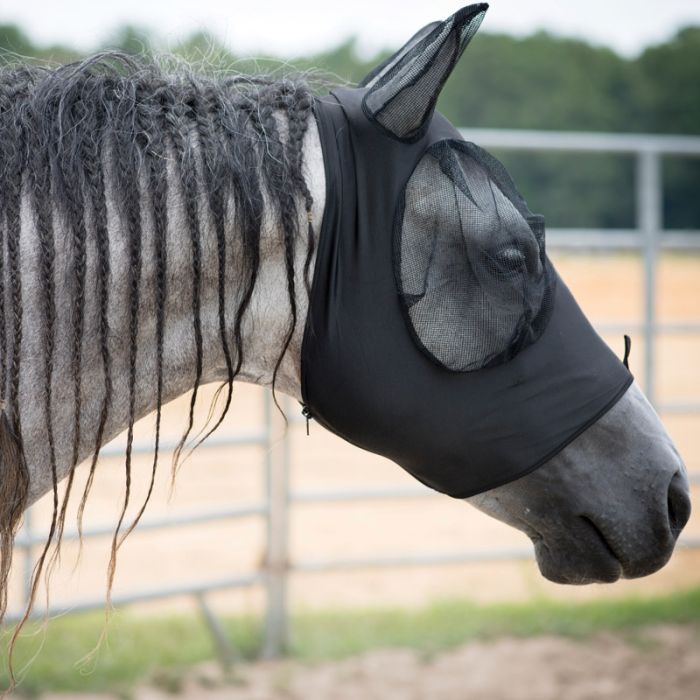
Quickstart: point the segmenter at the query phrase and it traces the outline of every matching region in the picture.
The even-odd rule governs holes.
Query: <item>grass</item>
[[[377,609],[296,613],[292,620],[291,656],[313,662],[340,658],[380,647],[409,647],[428,656],[475,639],[487,639],[503,636],[528,637],[545,634],[584,638],[600,631],[618,631],[628,634],[641,627],[661,623],[700,622],[700,587],[692,590],[661,597],[603,600],[580,603],[564,603],[542,598],[526,603],[479,605],[463,600],[442,601],[417,610]],[[47,691],[71,691],[114,692],[125,698],[136,684],[148,681],[175,690],[186,668],[215,657],[214,648],[204,624],[196,616],[142,617],[125,611],[113,614],[107,641],[94,658],[78,663],[94,648],[103,628],[103,613],[75,615],[51,621],[46,629],[36,624],[22,638],[17,648],[15,668],[24,669],[18,693],[32,697]],[[233,643],[243,658],[254,658],[260,646],[260,620],[251,615],[225,618],[224,625]],[[7,682],[4,672],[0,681]]]

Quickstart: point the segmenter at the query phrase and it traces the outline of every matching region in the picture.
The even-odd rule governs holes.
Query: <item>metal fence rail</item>
[[[660,247],[679,250],[700,249],[700,231],[664,232],[662,216],[663,185],[661,160],[664,155],[700,157],[700,137],[645,135],[572,133],[476,129],[464,129],[460,132],[464,138],[487,148],[522,150],[617,153],[635,155],[636,227],[633,231],[614,232],[617,240],[613,239],[610,231],[598,231],[595,249],[615,249],[623,237],[628,246],[642,251],[644,262],[644,319],[643,330],[645,357],[642,381],[647,396],[652,404],[656,405],[655,377],[656,299],[656,279]],[[581,233],[559,229],[552,232],[548,239],[548,245],[555,247],[583,247],[586,237]],[[700,401],[685,406],[685,410],[700,411]],[[575,238],[580,239],[577,245],[570,244]],[[695,326],[700,330],[700,318]]]
[[[266,614],[263,654],[270,657],[283,652],[286,644],[288,621],[286,591],[288,577],[296,572],[320,572],[383,567],[428,566],[462,563],[533,559],[532,548],[511,548],[446,552],[410,552],[392,556],[328,560],[289,560],[288,543],[289,509],[319,503],[421,498],[439,495],[423,486],[290,492],[288,441],[274,438],[282,432],[281,419],[273,409],[268,395],[264,403],[263,429],[257,432],[213,436],[202,448],[258,445],[265,453],[266,494],[264,502],[167,518],[145,519],[136,532],[263,516],[266,520],[267,554],[259,570],[240,576],[137,591],[112,597],[116,605],[190,594],[196,599],[223,659],[229,661],[236,657],[205,597],[213,591],[262,585],[266,591]],[[665,155],[700,157],[700,137],[572,133],[467,129],[461,131],[463,137],[487,148],[538,151],[604,152],[636,156],[636,208],[637,228],[624,230],[549,229],[547,246],[551,249],[580,250],[638,250],[644,259],[644,313],[642,322],[610,321],[597,325],[601,332],[631,331],[641,333],[644,339],[644,362],[641,380],[648,397],[661,413],[700,413],[700,400],[657,402],[655,380],[655,339],[662,334],[700,334],[700,319],[681,322],[658,322],[655,303],[659,251],[700,251],[700,231],[663,231],[661,159]],[[24,595],[28,596],[35,551],[44,541],[44,534],[33,531],[31,508],[15,544],[24,555]],[[82,600],[70,606],[70,610],[79,611],[103,607],[104,599]],[[110,535],[113,527],[94,527],[83,532],[85,539]],[[685,537],[678,545],[683,548],[700,548],[700,538]],[[134,445],[134,452],[151,452],[149,442]],[[103,455],[122,454],[118,446],[107,446]],[[17,620],[24,611],[12,610],[7,619]],[[691,482],[700,484],[700,471],[691,472]],[[77,531],[67,530],[65,539],[77,539]],[[54,607],[50,613],[68,612]],[[164,443],[164,451],[175,445]]]

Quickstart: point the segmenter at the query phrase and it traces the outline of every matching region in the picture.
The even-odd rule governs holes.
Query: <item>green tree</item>
[[[153,52],[154,39],[150,30],[142,27],[138,27],[131,25],[124,25],[118,29],[101,44],[101,47],[105,49],[115,49],[133,55],[149,55]]]
[[[686,27],[666,42],[647,48],[637,59],[627,59],[606,48],[541,32],[524,38],[485,33],[478,35],[455,70],[437,106],[455,125],[471,127],[700,134],[700,27]],[[544,212],[550,226],[629,227],[634,225],[634,164],[630,158],[607,155],[509,153],[500,154],[533,210]],[[285,74],[303,72],[322,90],[335,83],[355,84],[390,52],[373,57],[360,57],[355,38],[326,51],[285,61],[278,59],[242,59],[207,32],[199,31],[188,36],[175,47],[173,52],[203,70],[215,73],[228,72]],[[667,228],[700,228],[700,158],[669,158],[664,161],[664,215]],[[0,25],[0,54],[14,61],[17,54],[44,60],[64,62],[79,58],[76,51],[62,47],[39,47],[16,25]],[[146,29],[127,25],[117,30],[101,47],[114,48],[133,54],[152,54],[157,47],[156,37]]]
[[[700,134],[700,27],[689,27],[680,31],[671,41],[649,48],[640,56],[637,65],[643,90],[640,111],[644,119],[644,129],[650,132]],[[666,158],[664,165],[665,194],[664,199],[664,215],[665,225],[670,228],[700,228],[700,158]]]
[[[36,49],[30,40],[22,30],[15,25],[9,24],[0,24],[0,51],[17,54],[29,57],[36,55]]]

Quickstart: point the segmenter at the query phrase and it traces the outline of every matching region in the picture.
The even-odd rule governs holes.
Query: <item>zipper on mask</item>
[[[310,433],[309,426],[309,420],[313,419],[313,415],[308,405],[302,404],[302,414],[306,420],[306,434],[308,437]]]

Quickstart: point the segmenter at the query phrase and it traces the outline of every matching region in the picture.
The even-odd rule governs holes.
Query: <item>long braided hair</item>
[[[114,576],[117,550],[142,515],[152,491],[158,465],[164,380],[163,346],[168,322],[167,307],[171,292],[168,255],[169,193],[177,189],[182,205],[182,223],[191,251],[191,309],[195,364],[187,425],[174,453],[173,474],[191,431],[204,360],[201,313],[203,227],[210,225],[216,242],[218,330],[226,377],[213,402],[225,390],[223,407],[205,434],[197,437],[195,448],[221,424],[232,402],[233,383],[244,363],[242,329],[258,279],[263,221],[269,206],[281,232],[290,320],[273,373],[273,385],[297,324],[294,258],[300,219],[309,221],[304,279],[307,285],[314,238],[311,222],[312,198],[303,173],[303,142],[314,100],[305,82],[229,75],[215,80],[181,70],[168,75],[153,63],[145,64],[111,51],[58,69],[22,66],[0,68],[0,403],[0,617],[5,610],[13,541],[26,502],[29,484],[19,407],[22,350],[23,300],[21,246],[27,221],[23,225],[22,208],[27,201],[37,246],[38,312],[41,322],[41,398],[53,495],[53,514],[49,534],[34,571],[31,599],[20,627],[29,616],[46,559],[54,546],[49,572],[58,552],[82,440],[94,440],[87,479],[78,510],[79,531],[114,399],[111,297],[116,280],[110,253],[116,235],[127,253],[126,288],[127,402],[128,407],[124,501],[112,542],[108,578],[108,598]],[[155,446],[148,492],[133,522],[124,524],[131,491],[133,432],[138,402],[138,361],[146,221],[151,222],[154,278],[155,324]],[[58,341],[57,250],[68,257],[62,304],[68,303],[72,428],[71,465],[62,500],[59,496],[54,385]],[[81,435],[83,402],[88,390],[99,396],[99,414],[89,434]],[[91,351],[101,362],[101,387],[83,386],[83,359]],[[86,290],[92,281],[95,333],[86,339]],[[238,294],[232,305],[227,266],[235,249]],[[235,215],[237,241],[227,240],[225,221]],[[108,202],[113,202],[119,226],[108,226]]]

